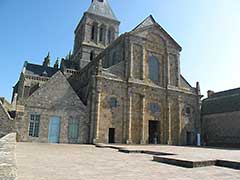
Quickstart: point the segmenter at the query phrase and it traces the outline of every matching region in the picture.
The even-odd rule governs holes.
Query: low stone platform
[[[164,163],[172,165],[174,165],[187,168],[194,168],[201,167],[212,166],[216,165],[216,160],[212,160],[198,161],[183,160],[183,159],[170,158],[164,157],[154,156],[153,159],[153,161],[160,162],[160,163]]]
[[[16,134],[14,133],[12,133],[0,139],[0,180],[12,180],[16,179],[16,158],[15,154],[16,142]]]
[[[107,148],[118,149],[119,152],[128,153],[142,153],[146,154],[153,155],[153,161],[187,168],[194,168],[212,166],[216,166],[234,169],[240,169],[240,149],[222,149],[224,148],[219,149],[211,148],[189,147],[176,146],[158,145],[125,145],[115,144],[117,145],[111,144],[96,144],[96,147]]]

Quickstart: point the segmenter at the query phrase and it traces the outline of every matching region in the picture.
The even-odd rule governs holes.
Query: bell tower
[[[72,60],[79,64],[79,68],[81,69],[87,65],[91,61],[118,37],[119,31],[119,27],[120,23],[116,17],[109,4],[107,0],[92,0],[91,4],[87,11],[85,12],[76,29],[75,32],[74,48],[73,53]]]

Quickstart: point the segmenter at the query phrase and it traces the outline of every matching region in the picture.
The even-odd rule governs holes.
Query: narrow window
[[[159,62],[157,58],[153,56],[152,55],[149,59],[148,65],[149,67],[149,79],[155,82],[158,82],[159,80]]]
[[[29,127],[29,136],[34,137],[39,137],[39,131],[40,119],[40,115],[35,114],[31,114],[30,116]]]
[[[115,34],[114,30],[115,29],[111,27],[110,29],[109,27],[108,34],[108,42],[109,44],[115,39],[114,34]]]
[[[91,51],[90,54],[90,61],[92,61],[93,60],[95,56],[95,52],[93,51]]]
[[[104,43],[105,43],[105,29],[106,29],[104,25],[103,24],[100,28],[99,37],[99,42]]]
[[[94,40],[95,40],[95,25],[92,26],[91,35],[91,39]]]

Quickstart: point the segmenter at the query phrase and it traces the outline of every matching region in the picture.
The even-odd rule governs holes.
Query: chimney
[[[208,98],[209,98],[214,95],[214,91],[210,90],[207,91]]]

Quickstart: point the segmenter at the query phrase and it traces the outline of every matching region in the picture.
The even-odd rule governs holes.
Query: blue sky
[[[129,31],[151,13],[156,20],[183,48],[181,55],[181,72],[191,85],[195,86],[196,81],[200,82],[202,93],[205,94],[208,89],[219,91],[239,87],[239,74],[240,59],[239,55],[240,29],[240,0],[109,0],[113,10],[118,18],[121,22],[120,31],[121,33]],[[0,0],[0,65],[1,69],[0,74],[0,96],[5,96],[10,100],[13,85],[17,82],[24,62],[26,60],[33,63],[41,63],[49,50],[51,53],[52,64],[57,57],[65,57],[69,51],[73,46],[74,30],[80,19],[84,11],[89,7],[91,0]]]

